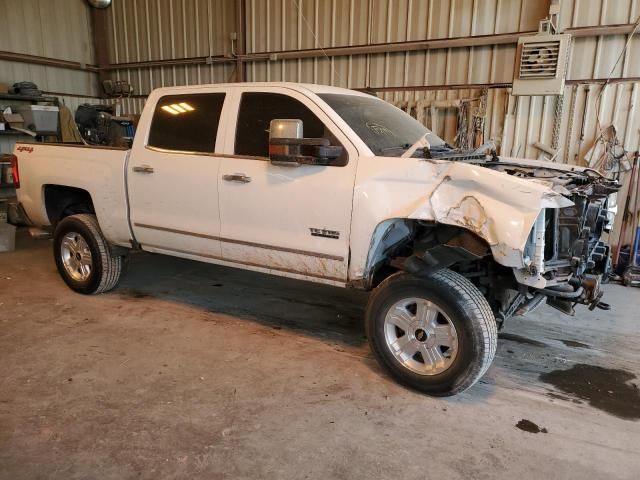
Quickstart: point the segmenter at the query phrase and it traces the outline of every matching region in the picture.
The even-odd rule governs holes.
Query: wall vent
[[[558,35],[540,34],[532,36],[521,37],[518,42],[516,73],[513,84],[513,95],[559,95],[563,93],[565,77],[567,68],[568,54],[570,35]]]
[[[560,46],[560,41],[556,41],[524,43],[522,47],[521,58],[519,73],[519,78],[555,78],[558,66],[558,61]]]

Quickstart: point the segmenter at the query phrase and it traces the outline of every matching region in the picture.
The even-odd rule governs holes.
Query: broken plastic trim
[[[404,270],[412,274],[419,276],[429,275],[434,272],[452,265],[461,261],[468,261],[480,259],[481,257],[470,252],[461,247],[457,247],[445,245],[438,245],[427,252],[421,257],[414,255],[406,259],[404,263]]]
[[[480,259],[489,254],[490,250],[487,244],[474,235],[466,231],[464,231],[450,239],[445,243],[430,248],[420,255],[413,255],[407,258],[404,263],[404,270],[415,275],[427,275],[441,269],[449,267],[459,262],[471,261]]]

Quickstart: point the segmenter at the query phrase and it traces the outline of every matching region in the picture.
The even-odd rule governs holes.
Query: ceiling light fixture
[[[176,115],[180,113],[180,112],[173,109],[172,106],[162,106],[164,107],[160,107],[167,112],[172,113],[170,114]]]

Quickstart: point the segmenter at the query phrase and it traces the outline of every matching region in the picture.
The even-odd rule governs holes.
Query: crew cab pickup
[[[373,96],[350,90],[317,85],[285,83],[244,83],[154,89],[146,102],[131,149],[33,143],[17,145],[13,156],[17,199],[13,216],[54,233],[54,257],[61,276],[71,289],[86,294],[102,293],[116,287],[127,252],[141,250],[339,286],[371,290],[365,323],[369,343],[382,366],[398,381],[432,395],[453,395],[471,386],[485,373],[495,354],[498,328],[511,316],[524,314],[544,302],[570,314],[576,304],[607,308],[601,301],[600,280],[609,267],[609,247],[599,238],[608,225],[606,202],[619,185],[594,171],[566,165],[498,157],[495,151],[461,151],[454,149],[405,112]]]

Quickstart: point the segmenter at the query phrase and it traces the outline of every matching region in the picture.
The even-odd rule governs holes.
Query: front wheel
[[[422,279],[402,272],[392,275],[379,285],[372,294],[366,311],[366,329],[371,348],[381,365],[400,383],[434,396],[451,396],[466,390],[478,381],[490,366],[497,348],[497,327],[491,308],[482,294],[468,279],[448,269],[442,269]]]
[[[58,270],[66,284],[75,291],[84,294],[96,294],[105,292],[115,287],[120,278],[124,258],[113,254],[107,241],[104,237],[100,229],[95,215],[85,214],[77,214],[65,218],[57,225],[54,235],[54,256]]]

